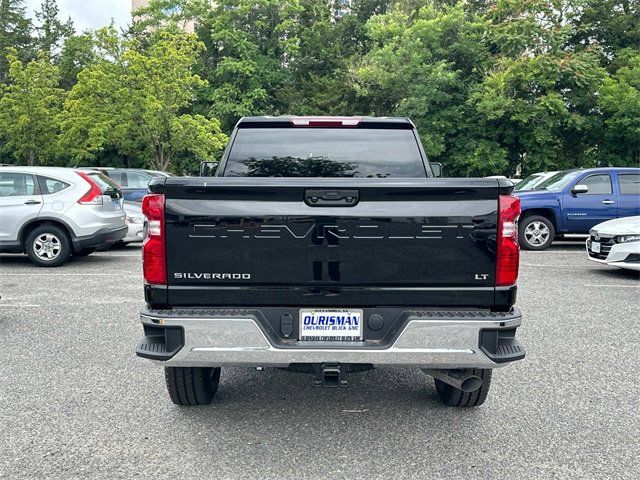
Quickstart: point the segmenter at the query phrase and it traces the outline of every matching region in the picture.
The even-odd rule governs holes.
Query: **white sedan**
[[[635,216],[606,221],[597,225],[590,230],[590,236],[586,243],[588,258],[593,261],[621,268],[640,271],[640,216]]]

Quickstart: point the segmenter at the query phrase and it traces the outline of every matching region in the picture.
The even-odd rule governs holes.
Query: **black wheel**
[[[522,219],[519,224],[519,240],[520,244],[523,249],[540,251],[548,248],[553,242],[555,235],[555,230],[553,224],[548,218],[537,215],[530,215]]]
[[[434,381],[439,398],[445,405],[466,408],[479,406],[483,404],[487,397],[491,382],[492,373],[492,369],[473,369],[473,374],[479,376],[482,380],[482,384],[480,388],[473,392],[466,393],[461,390],[434,378]]]
[[[220,377],[221,368],[197,367],[165,367],[165,376],[167,388],[170,398],[175,405],[187,406],[206,405],[210,403],[217,390]]]
[[[39,266],[48,267],[56,267],[61,265],[67,261],[71,255],[72,251],[72,245],[67,233],[64,229],[55,225],[47,225],[45,224],[37,227],[29,233],[24,242],[24,248],[31,261]]]
[[[85,248],[73,253],[75,257],[84,257],[89,255],[93,253],[96,249],[97,248]]]

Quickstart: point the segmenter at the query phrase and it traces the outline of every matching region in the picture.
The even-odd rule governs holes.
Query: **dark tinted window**
[[[640,174],[620,174],[618,175],[620,186],[621,194],[625,194],[640,195]]]
[[[239,128],[223,176],[283,177],[427,177],[415,137],[412,130],[405,130],[350,128]]]
[[[67,188],[71,185],[63,181],[48,177],[39,176],[40,187],[42,194],[54,194]]]
[[[2,172],[0,175],[0,196],[4,197],[13,196],[19,196],[34,195],[36,192],[34,178],[32,175],[20,173],[8,172]]]
[[[597,175],[591,175],[579,181],[578,184],[584,185],[588,186],[589,190],[587,194],[612,194],[612,187],[610,177],[608,174],[599,174]]]

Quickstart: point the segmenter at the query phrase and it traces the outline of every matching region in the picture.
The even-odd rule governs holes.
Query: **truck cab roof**
[[[236,125],[236,128],[279,128],[302,127],[335,127],[368,128],[405,129],[415,129],[414,125],[407,117],[380,117],[358,116],[298,116],[287,115],[283,116],[254,116],[241,118]]]

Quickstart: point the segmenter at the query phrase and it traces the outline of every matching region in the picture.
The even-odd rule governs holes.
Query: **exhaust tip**
[[[460,389],[464,392],[467,393],[473,392],[479,389],[482,385],[482,380],[479,376],[471,375],[464,379],[461,383]]]

